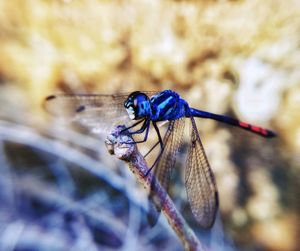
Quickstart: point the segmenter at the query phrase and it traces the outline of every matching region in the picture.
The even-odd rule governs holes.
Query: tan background
[[[198,124],[211,165],[216,175],[220,194],[221,211],[226,235],[231,237],[239,250],[296,250],[299,245],[299,214],[300,126],[300,2],[295,0],[282,1],[278,0],[210,1],[66,1],[11,0],[0,2],[0,119],[27,124],[34,128],[47,128],[49,119],[40,107],[44,97],[53,93],[104,93],[127,92],[138,90],[155,90],[172,89],[180,93],[193,107],[217,113],[229,114],[243,120],[273,129],[280,135],[277,139],[267,140],[209,121],[199,120]],[[185,189],[176,192],[179,197]]]

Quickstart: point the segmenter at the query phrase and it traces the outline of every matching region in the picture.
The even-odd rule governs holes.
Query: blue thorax
[[[152,114],[151,120],[154,121],[175,120],[180,118],[186,116],[186,113],[188,106],[187,102],[180,97],[177,93],[171,90],[165,90],[155,95],[150,99]]]

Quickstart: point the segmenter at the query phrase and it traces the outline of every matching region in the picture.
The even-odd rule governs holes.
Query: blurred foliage
[[[71,241],[73,230],[79,227],[87,231],[73,234],[83,239],[96,250],[99,243],[118,249],[123,241],[106,238],[109,245],[103,242],[105,224],[115,231],[121,223],[123,229],[114,236],[126,238],[135,232],[146,238],[141,229],[126,234],[126,210],[120,212],[132,199],[119,199],[118,194],[109,202],[113,181],[105,185],[100,184],[104,174],[95,179],[76,169],[67,175],[68,165],[64,168],[65,172],[49,178],[47,168],[55,162],[60,167],[58,158],[65,158],[62,162],[81,159],[70,150],[66,156],[43,154],[45,149],[34,141],[29,134],[20,133],[20,138],[16,139],[9,132],[19,124],[24,124],[35,130],[33,135],[42,135],[52,140],[78,149],[83,154],[102,162],[108,171],[112,169],[112,158],[103,153],[102,145],[96,145],[98,151],[86,150],[84,145],[94,141],[88,136],[76,134],[76,143],[64,138],[64,133],[59,134],[56,125],[41,108],[44,97],[57,92],[80,93],[104,93],[127,92],[135,90],[161,90],[169,88],[177,91],[194,107],[213,112],[232,115],[250,122],[275,129],[279,135],[277,139],[267,141],[247,133],[220,125],[214,122],[201,120],[198,124],[210,163],[217,177],[217,182],[220,193],[221,211],[226,235],[231,237],[239,250],[296,250],[299,245],[300,217],[299,183],[300,177],[300,47],[300,2],[295,0],[186,1],[127,1],[27,0],[0,1],[0,112],[1,124],[2,168],[8,167],[1,180],[1,187],[6,187],[3,199],[12,200],[11,192],[19,194],[15,199],[18,205],[36,199],[47,205],[58,202],[46,192],[50,181],[52,189],[70,189],[71,183],[75,181],[75,188],[61,200],[71,199],[73,204],[85,192],[87,208],[78,209],[76,204],[71,211],[79,214],[67,222],[64,214],[54,214],[53,208],[41,211],[48,223],[37,225],[36,211],[29,210],[28,215],[14,214],[15,218],[5,217],[9,210],[23,212],[21,208],[9,203],[1,206],[1,246],[11,250],[6,242],[12,231],[29,228],[28,222],[35,222],[27,232],[32,235],[44,233],[51,222],[51,211],[64,238],[57,238],[57,233],[47,236],[43,234],[46,243],[50,237],[60,241],[55,250],[63,250],[75,244]],[[89,225],[91,217],[85,211],[88,207],[97,208],[102,212],[112,211],[116,216],[106,217],[115,221]],[[185,194],[179,174],[172,188],[173,196],[182,212],[186,211]],[[171,245],[170,250],[174,250],[174,237],[168,234],[161,236],[162,226],[156,228],[156,240],[148,236],[155,248]],[[125,185],[132,177],[116,162],[111,177],[120,178]],[[12,186],[8,186],[6,179],[12,176]],[[138,196],[138,189],[132,189],[133,197]],[[55,142],[47,151],[55,151]],[[13,121],[18,124],[8,125],[4,121]],[[31,188],[23,189],[27,183],[33,184]],[[36,245],[42,248],[44,238]],[[68,188],[59,187],[67,181]],[[146,243],[135,239],[139,246]],[[32,174],[29,182],[23,178]],[[77,242],[77,250],[84,250]],[[127,190],[121,186],[118,193]]]

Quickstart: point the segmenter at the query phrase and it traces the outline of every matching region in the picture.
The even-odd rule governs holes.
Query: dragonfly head
[[[151,109],[149,100],[148,96],[144,93],[137,91],[130,94],[124,103],[124,107],[125,107],[130,119],[135,120],[150,116],[151,112]]]

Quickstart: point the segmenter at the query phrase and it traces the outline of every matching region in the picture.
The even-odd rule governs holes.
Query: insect
[[[140,134],[144,133],[144,138],[134,143],[141,143],[147,141],[149,133],[149,129],[152,124],[157,135],[158,141],[150,151],[159,144],[160,150],[154,163],[149,171],[153,170],[156,177],[164,188],[168,189],[172,170],[175,164],[176,155],[182,142],[186,117],[190,122],[191,132],[185,168],[185,184],[188,200],[194,217],[201,227],[206,228],[211,228],[214,223],[218,206],[218,193],[214,175],[211,169],[202,144],[194,118],[206,118],[215,120],[238,127],[267,138],[271,138],[277,135],[273,131],[249,124],[224,115],[220,115],[192,108],[188,104],[180,95],[171,90],[166,90],[156,93],[135,91],[130,94],[110,95],[102,95],[92,94],[74,95],[70,94],[52,95],[46,98],[45,105],[47,110],[55,114],[69,117],[98,133],[111,130],[113,124],[123,123],[127,124],[126,130],[129,130],[130,134]],[[167,121],[168,125],[165,133],[162,136],[157,123],[161,121]],[[139,128],[134,130],[135,126]],[[150,197],[152,196],[150,188]]]

